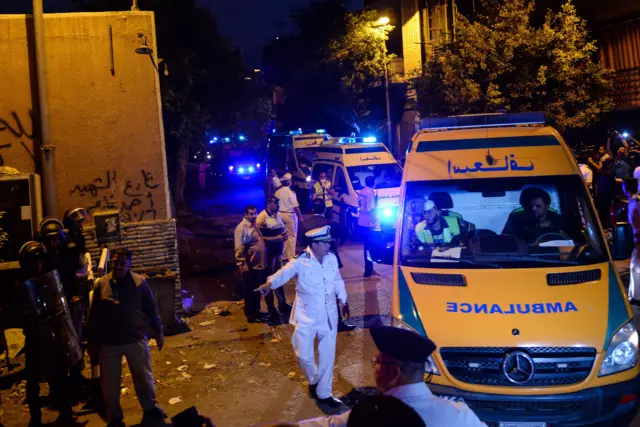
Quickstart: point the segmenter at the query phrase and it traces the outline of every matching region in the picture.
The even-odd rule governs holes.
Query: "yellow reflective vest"
[[[460,235],[460,229],[459,222],[457,217],[443,216],[440,218],[445,220],[448,227],[443,227],[442,232],[444,243],[450,243],[455,236]],[[433,244],[434,242],[433,236],[431,231],[428,227],[426,221],[421,221],[416,227],[415,233],[419,241],[426,244]]]

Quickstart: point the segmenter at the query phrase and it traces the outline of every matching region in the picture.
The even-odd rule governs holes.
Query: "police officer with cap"
[[[299,203],[296,194],[291,188],[292,174],[286,173],[281,179],[282,183],[282,187],[276,191],[275,196],[279,201],[279,212],[284,222],[287,239],[284,244],[283,261],[287,262],[292,260],[295,256],[298,230],[299,223],[302,223],[302,215],[299,207]]]
[[[25,283],[22,288],[23,328],[25,339],[25,348],[26,364],[25,368],[26,384],[26,400],[29,408],[30,418],[29,427],[42,426],[42,419],[40,392],[40,381],[44,376],[49,384],[50,394],[54,399],[56,408],[60,415],[58,421],[61,425],[75,425],[74,419],[69,397],[66,374],[67,368],[63,361],[64,356],[55,352],[60,346],[54,345],[55,335],[52,318],[49,313],[39,307],[37,302],[43,291],[39,282],[35,281],[29,284]],[[25,282],[44,273],[44,266],[47,255],[47,249],[39,242],[31,241],[24,244],[19,252],[19,259],[22,281]]]
[[[308,231],[305,235],[310,242],[304,253],[299,256],[268,278],[266,283],[257,289],[263,295],[282,286],[296,276],[296,295],[290,319],[290,323],[296,327],[291,341],[299,363],[309,384],[309,394],[320,403],[333,408],[341,407],[342,402],[332,396],[333,371],[336,352],[336,342],[338,322],[337,304],[341,306],[343,313],[348,312],[347,296],[344,282],[340,274],[336,257],[329,250],[332,239],[329,225],[321,228]],[[314,348],[316,337],[318,341],[319,360],[316,365]]]
[[[387,326],[380,326],[370,329],[371,336],[378,350],[377,354],[371,361],[374,371],[377,388],[386,395],[395,397],[414,409],[421,417],[428,427],[487,427],[466,404],[443,399],[432,394],[424,380],[425,364],[428,358],[436,349],[435,343],[428,338],[408,330]],[[337,416],[325,417],[298,422],[299,427],[347,426],[350,412]]]

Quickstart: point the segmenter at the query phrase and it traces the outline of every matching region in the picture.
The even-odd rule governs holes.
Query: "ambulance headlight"
[[[441,374],[434,360],[432,355],[430,355],[427,360],[425,364],[425,373],[433,375],[441,375]]]
[[[305,180],[307,181],[305,182],[310,182],[311,180],[311,176],[307,176]]]
[[[638,332],[632,320],[626,324],[615,333],[609,344],[598,375],[601,376],[606,376],[633,368],[638,363]]]
[[[398,206],[386,206],[378,208],[378,213],[380,220],[381,224],[392,224],[396,221],[398,212]]]

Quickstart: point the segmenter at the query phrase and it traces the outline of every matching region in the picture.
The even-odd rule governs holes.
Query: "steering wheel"
[[[554,232],[549,232],[541,235],[535,240],[534,245],[538,246],[542,243],[547,242],[545,241],[562,240],[572,240],[566,233],[559,231],[552,231]]]

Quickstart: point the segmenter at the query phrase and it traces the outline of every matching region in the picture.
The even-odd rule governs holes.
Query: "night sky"
[[[289,18],[292,7],[307,5],[311,0],[197,0],[200,4],[211,9],[215,13],[222,35],[234,41],[235,45],[242,50],[247,68],[259,67],[263,47],[274,36],[288,33],[292,30]],[[0,13],[31,13],[32,0],[0,0]],[[65,12],[74,10],[70,0],[44,0],[44,12]],[[350,10],[356,10],[363,7],[363,0],[346,0]]]

